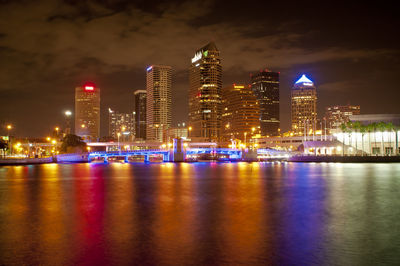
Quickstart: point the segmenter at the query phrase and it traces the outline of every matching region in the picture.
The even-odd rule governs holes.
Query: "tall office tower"
[[[97,141],[100,136],[100,89],[96,87],[94,83],[86,83],[81,87],[76,87],[75,92],[75,134],[82,137],[86,141]]]
[[[279,102],[279,73],[266,70],[261,71],[256,73],[251,74],[251,87],[253,91],[257,98],[259,105],[259,117],[261,133],[262,136],[278,136],[280,131]]]
[[[164,140],[164,132],[171,126],[171,114],[172,94],[171,90],[172,84],[171,75],[172,77],[172,68],[169,66],[157,65],[153,65],[147,68],[146,86],[147,92],[146,117],[147,126],[146,133],[146,139],[162,141]]]
[[[122,113],[115,111],[110,108],[109,109],[109,136],[113,137],[116,141],[118,139],[121,141],[131,141],[134,139],[135,133],[135,112],[129,113]]]
[[[291,116],[292,130],[295,135],[301,135],[308,134],[311,130],[315,131],[317,123],[317,95],[316,88],[314,85],[314,83],[303,74],[300,79],[296,81],[291,91]]]
[[[259,106],[256,97],[251,89],[250,85],[238,84],[234,84],[222,89],[222,124],[221,133],[223,141],[228,141],[232,139],[238,139],[245,141],[249,139],[259,131]]]
[[[188,124],[190,129],[189,136],[191,138],[198,137],[203,138],[209,141],[218,141],[220,134],[222,109],[221,102],[222,76],[222,67],[218,49],[215,44],[212,42],[196,51],[195,55],[191,60],[191,65],[189,69],[189,80],[190,84],[189,93],[189,120]]]
[[[136,90],[134,93],[135,118],[136,127],[135,128],[136,139],[146,140],[146,108],[147,94],[146,90]]]
[[[341,125],[350,121],[350,116],[355,115],[359,115],[360,113],[360,106],[351,105],[349,104],[350,105],[340,106],[335,106],[327,107],[326,109],[326,113],[325,117],[327,125],[327,128],[331,129],[335,129],[340,128]]]

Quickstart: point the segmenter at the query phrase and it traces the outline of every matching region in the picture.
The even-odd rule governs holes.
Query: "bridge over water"
[[[170,161],[175,162],[188,160],[198,158],[204,155],[209,155],[214,158],[222,158],[228,160],[258,160],[259,157],[274,159],[288,158],[288,154],[285,152],[268,149],[261,149],[255,150],[241,149],[219,148],[189,148],[180,150],[175,148],[168,149],[147,149],[139,150],[117,151],[102,151],[90,152],[88,157],[89,161],[102,158],[106,163],[111,158],[123,158],[125,162],[129,162],[130,158],[139,156],[144,157],[144,162],[149,162],[151,157],[157,157],[162,158],[162,161],[166,162]]]

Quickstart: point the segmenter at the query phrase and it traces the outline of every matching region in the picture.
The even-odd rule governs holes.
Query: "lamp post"
[[[190,126],[188,127],[189,135],[188,133],[189,137],[188,135],[189,139],[191,136],[192,126]]]
[[[59,136],[59,132],[60,128],[59,127],[55,127],[54,129],[56,137],[57,139]]]
[[[10,136],[10,130],[12,129],[12,125],[10,124],[7,125],[8,139],[8,145],[10,149],[10,156],[12,153],[12,148]]]
[[[120,153],[120,144],[119,140],[121,133],[119,132],[117,133],[118,143],[118,150]]]
[[[122,134],[125,135],[124,132],[125,134],[126,127],[124,126],[122,126],[121,129]],[[125,136],[123,136],[122,142],[125,142]]]
[[[65,134],[71,134],[71,120],[70,120],[72,113],[72,112],[68,110],[66,111],[65,111],[66,123]]]

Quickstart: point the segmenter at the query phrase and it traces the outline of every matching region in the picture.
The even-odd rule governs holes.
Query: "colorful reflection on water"
[[[135,163],[129,164],[113,163],[109,164],[48,164],[32,166],[9,166],[0,168],[0,264],[81,265],[176,264],[257,264],[314,265],[333,264],[338,265],[393,264],[399,259],[400,245],[400,198],[400,164],[344,164],[322,163],[318,164],[274,163],[171,163],[149,164]]]

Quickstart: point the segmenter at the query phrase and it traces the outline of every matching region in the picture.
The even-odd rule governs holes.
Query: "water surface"
[[[0,167],[0,265],[129,265],[133,264],[150,265],[216,265],[220,264],[263,265],[267,264],[298,265],[399,265],[400,259],[400,164],[280,163],[135,163],[129,164],[114,163],[110,164],[49,164],[30,166],[14,166]]]

